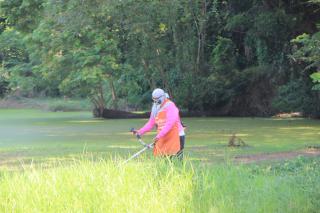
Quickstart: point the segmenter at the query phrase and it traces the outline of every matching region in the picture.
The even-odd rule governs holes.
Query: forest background
[[[94,107],[95,116],[102,117],[104,109],[113,109],[133,111],[150,109],[150,92],[157,87],[164,88],[183,111],[192,112],[207,112],[216,115],[249,116],[268,116],[280,112],[302,112],[305,116],[320,117],[320,0],[231,0],[227,1],[215,0],[76,0],[0,0],[0,96],[89,98]]]

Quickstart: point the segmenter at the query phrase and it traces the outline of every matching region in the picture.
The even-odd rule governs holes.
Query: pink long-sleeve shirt
[[[166,111],[167,119],[166,117],[166,122],[163,129],[157,134],[156,138],[159,139],[166,135],[169,132],[176,122],[178,122],[179,134],[180,135],[184,135],[184,129],[182,125],[180,120],[179,111],[175,104],[172,102],[170,102],[170,104],[162,110]],[[138,134],[142,135],[149,131],[154,127],[155,123],[156,112],[153,107],[152,110],[150,117],[148,121],[142,128],[138,130]]]

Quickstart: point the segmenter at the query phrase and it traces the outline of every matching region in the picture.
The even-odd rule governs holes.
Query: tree
[[[26,95],[32,95],[34,91],[35,83],[35,77],[31,71],[31,67],[29,63],[29,58],[28,53],[26,50],[25,44],[22,34],[14,30],[8,29],[0,35],[0,44],[2,65],[0,71],[1,80],[4,85],[2,94],[6,92],[10,89],[14,90],[18,89]]]
[[[2,17],[5,17],[6,21],[6,24],[11,27],[13,27],[14,26],[17,30],[25,33],[29,33],[33,31],[38,25],[38,24],[42,17],[43,8],[46,2],[46,0],[5,0],[1,2],[0,1],[0,6],[2,13]]]
[[[310,36],[310,35],[306,34],[303,34],[292,40],[292,42],[295,46],[296,49],[292,57],[296,62],[298,60],[304,62],[308,65],[305,68],[305,70],[311,70],[314,72],[310,77],[313,79],[314,83],[319,83],[318,78],[319,78],[320,66],[320,48],[319,50],[320,42],[320,32],[318,32]],[[315,85],[313,89],[319,89],[319,85]]]
[[[38,64],[35,68],[36,72],[42,75],[44,80],[58,83],[57,87],[65,94],[82,96],[80,95],[89,96],[98,112],[97,116],[101,115],[106,105],[105,94],[107,90],[111,91],[113,100],[113,107],[117,109],[117,96],[114,87],[114,77],[121,67],[118,62],[119,58],[119,52],[117,48],[117,42],[113,37],[112,18],[111,13],[112,9],[108,2],[104,1],[84,1],[80,4],[74,0],[59,2],[52,0],[47,3],[45,10],[46,18],[41,21],[38,28],[34,30],[31,36],[32,49],[34,50],[32,57],[35,61],[39,59]]]
[[[3,0],[0,5],[0,29],[9,28],[18,34],[23,45],[19,47],[25,58],[12,65],[6,65],[3,73],[12,73],[6,77],[6,82],[19,82],[15,85],[32,85],[32,90],[51,96],[63,95],[89,97],[95,105],[97,115],[100,116],[105,108],[146,109],[150,104],[150,92],[157,87],[163,87],[182,109],[192,111],[213,111],[217,114],[242,115],[269,115],[278,110],[295,110],[288,103],[292,103],[297,108],[307,111],[316,111],[307,107],[317,105],[318,97],[312,87],[310,75],[318,70],[318,37],[316,25],[320,16],[319,1],[295,0],[290,1],[278,0],[267,1],[239,0],[222,1],[194,0],[91,0]],[[285,103],[281,101],[285,95],[291,98]],[[314,82],[318,83],[318,74],[313,74]],[[290,43],[292,39],[304,33],[308,35],[299,37]],[[298,99],[295,93],[307,98]],[[3,47],[7,45],[3,39]],[[272,105],[272,101],[279,102]]]
[[[320,72],[315,72],[317,73],[314,73],[310,76],[313,80],[314,84],[315,82],[316,84],[314,87],[315,90],[320,90]]]

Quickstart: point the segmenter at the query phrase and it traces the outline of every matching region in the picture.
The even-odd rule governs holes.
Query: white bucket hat
[[[158,104],[162,104],[166,97],[164,90],[163,90],[159,88],[158,88],[154,90],[153,90],[152,94],[152,98],[155,103]]]

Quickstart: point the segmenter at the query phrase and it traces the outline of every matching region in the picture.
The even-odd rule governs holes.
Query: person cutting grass
[[[176,156],[180,159],[184,158],[183,157],[183,153],[185,138],[184,128],[181,122],[179,114],[179,110],[174,103],[169,99],[167,94],[161,89],[157,87],[152,93],[153,104],[149,120],[142,128],[134,132],[136,135],[141,136],[148,132],[156,125],[157,131],[157,135],[153,140],[155,143],[153,151],[154,156],[169,156],[171,157]]]

